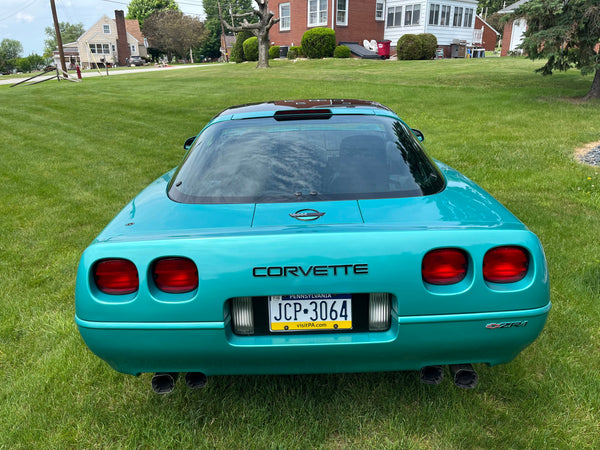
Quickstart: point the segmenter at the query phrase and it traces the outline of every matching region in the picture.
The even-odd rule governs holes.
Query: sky
[[[44,41],[46,37],[44,31],[46,27],[53,27],[53,21],[50,0],[0,0],[0,41],[7,38],[19,41],[23,47],[23,57],[35,53],[42,56],[44,50]],[[86,30],[94,24],[104,15],[114,19],[114,10],[122,9],[127,16],[127,6],[130,0],[55,0],[58,18],[59,22],[68,22],[72,24],[83,23]],[[185,14],[203,17],[204,13],[201,0],[183,0],[178,2],[181,11]]]

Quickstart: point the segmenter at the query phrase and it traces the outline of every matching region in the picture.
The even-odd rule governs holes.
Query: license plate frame
[[[297,295],[277,295],[268,297],[268,314],[269,330],[274,333],[299,332],[329,332],[348,331],[353,329],[352,308],[352,294],[299,294]]]

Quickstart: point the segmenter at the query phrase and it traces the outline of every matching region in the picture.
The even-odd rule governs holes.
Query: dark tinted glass
[[[407,197],[429,195],[444,189],[444,179],[434,163],[426,156],[418,142],[404,124],[389,117],[358,115],[334,115],[328,118],[278,121],[273,118],[264,118],[224,121],[210,126],[202,133],[175,175],[169,190],[169,196],[175,201],[187,203],[258,203]]]

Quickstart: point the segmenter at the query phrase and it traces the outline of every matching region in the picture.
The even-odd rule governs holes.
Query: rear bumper
[[[537,338],[545,324],[551,303],[543,307],[525,310],[484,313],[393,317],[391,328],[387,331],[343,334],[244,336],[233,335],[229,322],[196,322],[134,323],[86,321],[76,317],[79,330],[88,347],[117,371],[134,375],[149,372],[202,372],[209,375],[325,373],[410,370],[417,370],[424,366],[466,363],[485,363],[493,365],[509,362]]]

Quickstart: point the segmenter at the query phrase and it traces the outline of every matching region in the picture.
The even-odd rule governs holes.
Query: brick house
[[[146,57],[148,55],[146,42],[137,20],[125,20],[123,10],[115,10],[115,19],[104,16],[74,42],[63,45],[67,67],[71,69],[78,64],[83,70],[98,66],[104,67],[105,64],[126,66],[129,57],[134,56]],[[53,57],[56,65],[60,66],[58,51],[56,50]]]
[[[302,36],[306,30],[315,27],[327,27],[335,30],[337,42],[354,42],[390,40],[393,51],[399,38],[405,34],[433,33],[437,38],[439,47],[444,48],[445,56],[450,56],[451,45],[456,42],[472,43],[477,0],[271,0],[269,4],[276,16],[282,20],[271,29],[270,36],[273,44],[285,46],[300,45]]]
[[[473,42],[479,45],[487,51],[495,51],[497,42],[498,42],[499,33],[480,16],[476,16],[475,23],[474,39]]]
[[[517,48],[523,42],[523,34],[527,29],[527,21],[523,18],[518,18],[516,19],[507,21],[504,26],[501,51],[501,56],[507,56],[511,53],[520,53],[523,51]],[[512,14],[519,6],[531,0],[520,0],[498,11],[499,14]]]

